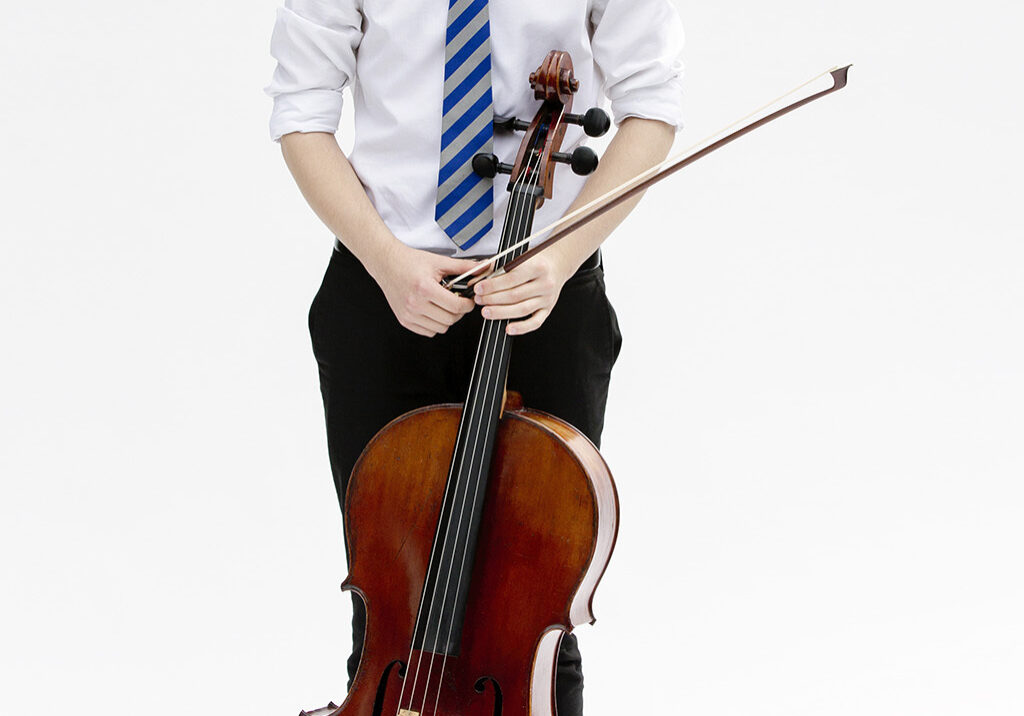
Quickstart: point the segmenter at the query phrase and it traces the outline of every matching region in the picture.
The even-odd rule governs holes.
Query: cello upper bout
[[[501,414],[503,415],[508,412],[514,412],[523,410],[524,406],[521,394],[515,391],[506,390],[504,393]]]

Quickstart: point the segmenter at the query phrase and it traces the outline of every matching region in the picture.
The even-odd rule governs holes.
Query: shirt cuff
[[[658,120],[673,126],[677,134],[683,127],[683,94],[682,84],[677,78],[659,85],[635,88],[611,101],[612,113],[616,127],[627,117],[635,117]]]
[[[282,135],[292,132],[324,132],[335,134],[339,127],[342,111],[343,96],[341,91],[326,89],[309,89],[303,91],[279,94],[275,97],[269,125],[271,139],[275,142],[279,142]]]

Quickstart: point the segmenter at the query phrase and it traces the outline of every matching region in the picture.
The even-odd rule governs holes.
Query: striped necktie
[[[450,0],[446,38],[445,72],[440,163],[435,218],[447,235],[462,249],[468,249],[493,227],[493,180],[476,176],[470,164],[475,153],[493,153],[493,103],[491,81],[490,33],[487,0]]]

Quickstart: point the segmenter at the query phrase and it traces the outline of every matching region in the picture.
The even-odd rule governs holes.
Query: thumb
[[[440,268],[445,275],[460,275],[475,268],[480,267],[477,274],[486,272],[486,265],[490,262],[485,262],[481,265],[482,262],[474,260],[444,257],[440,263]]]

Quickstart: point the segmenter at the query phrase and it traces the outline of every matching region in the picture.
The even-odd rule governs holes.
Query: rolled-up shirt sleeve
[[[277,143],[284,134],[292,132],[337,132],[342,110],[342,92],[355,76],[357,50],[362,37],[362,17],[357,0],[285,0],[284,5],[278,8],[270,44],[271,54],[277,61],[272,80],[262,91],[274,100],[269,125],[271,139]]]
[[[683,90],[682,86],[684,33],[681,20],[670,0],[595,0],[590,11],[591,44],[595,60],[605,79],[604,90],[611,102],[612,115],[617,126],[629,116],[660,120],[674,126],[677,132],[683,127]]]

